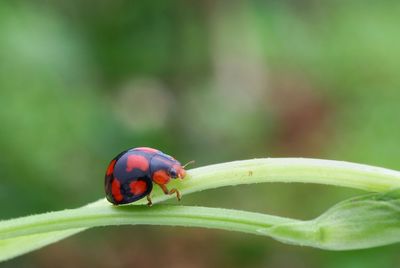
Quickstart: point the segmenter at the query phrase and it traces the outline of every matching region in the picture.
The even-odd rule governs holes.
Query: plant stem
[[[182,181],[170,183],[171,187],[178,187],[182,193],[186,194],[219,187],[270,182],[283,182],[288,183],[292,182],[325,184],[353,188],[373,192],[383,192],[392,190],[400,187],[400,172],[394,170],[342,161],[327,160],[306,158],[266,158],[262,159],[256,159],[236,161],[206,166],[188,171],[188,176]],[[156,191],[153,199],[157,202],[172,198],[169,196],[163,195],[160,191]]]
[[[195,207],[164,205],[160,205],[149,208],[146,206],[131,206],[115,207],[107,205],[108,206],[90,207],[83,207],[81,208],[48,213],[20,218],[16,220],[2,222],[0,226],[0,240],[35,234],[85,227],[94,227],[110,225],[143,225],[141,224],[156,225],[187,226],[230,230],[256,234],[258,229],[264,229],[276,225],[284,223],[297,222],[296,220],[250,212],[217,208]]]

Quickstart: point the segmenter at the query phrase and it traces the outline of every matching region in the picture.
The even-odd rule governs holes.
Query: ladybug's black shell
[[[105,177],[105,187],[106,197],[109,202],[117,205],[130,203],[143,198],[144,196],[149,195],[153,187],[153,176],[155,172],[162,170],[166,171],[169,175],[172,167],[177,167],[183,169],[178,161],[156,149],[144,147],[140,147],[125,151],[116,156],[109,164]],[[173,174],[169,178],[174,178],[179,175]]]

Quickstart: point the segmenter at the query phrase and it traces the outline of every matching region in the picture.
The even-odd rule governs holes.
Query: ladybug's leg
[[[176,196],[179,202],[181,199],[181,195],[179,191],[175,188],[174,188],[170,190],[168,190],[165,184],[158,184],[163,191],[166,195],[171,195],[175,193],[176,193]]]
[[[173,188],[169,191],[169,195],[174,194],[172,193],[176,193],[176,196],[179,202],[181,199],[181,195],[179,191],[175,188]]]
[[[151,207],[153,203],[152,202],[150,195],[151,194],[147,195],[146,197],[148,201],[147,206],[150,207]]]

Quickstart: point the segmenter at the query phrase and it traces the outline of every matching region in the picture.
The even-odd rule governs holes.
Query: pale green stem
[[[106,204],[106,206],[90,207],[84,207],[77,209],[66,210],[25,217],[0,223],[0,240],[35,234],[76,228],[105,226],[108,225],[143,225],[141,224],[156,225],[187,226],[222,229],[257,234],[259,229],[264,229],[279,224],[298,221],[285,218],[249,212],[216,208],[196,207],[164,205],[160,205],[149,208],[146,206],[132,206],[114,207]]]

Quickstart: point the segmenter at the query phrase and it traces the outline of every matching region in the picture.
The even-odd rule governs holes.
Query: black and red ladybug
[[[175,188],[168,190],[166,185],[171,179],[182,179],[186,176],[186,172],[183,166],[174,158],[155,149],[147,147],[138,147],[122,152],[113,159],[108,166],[105,177],[105,187],[106,197],[108,201],[116,205],[131,203],[140,199],[146,196],[150,207],[152,203],[150,196],[154,183],[160,186],[164,193],[170,195],[175,193],[179,201],[181,197],[180,192]]]

